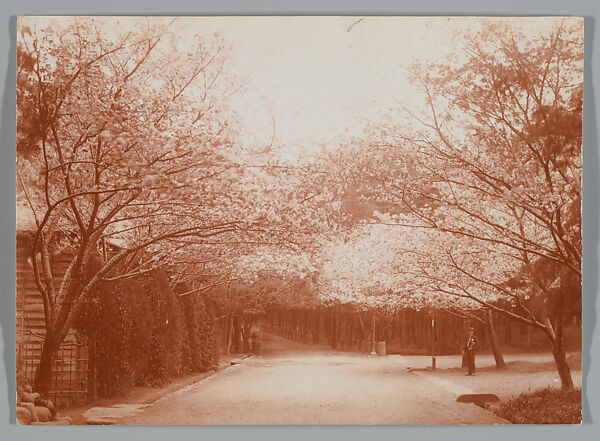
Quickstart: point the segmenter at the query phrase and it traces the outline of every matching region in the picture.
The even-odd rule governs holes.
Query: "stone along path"
[[[264,355],[250,358],[238,364],[141,409],[134,415],[118,420],[116,424],[161,425],[334,425],[347,424],[356,425],[403,424],[493,424],[507,422],[475,405],[456,402],[457,394],[453,390],[407,370],[400,357],[369,358],[364,355],[343,353],[287,341],[273,336],[269,336],[264,343]]]

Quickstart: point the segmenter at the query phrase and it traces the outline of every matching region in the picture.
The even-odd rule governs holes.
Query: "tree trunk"
[[[330,332],[330,345],[332,349],[337,349],[337,318],[336,314],[335,309],[331,311]]]
[[[497,369],[504,368],[507,366],[503,358],[500,347],[497,337],[493,319],[493,313],[491,309],[487,309],[487,315],[486,328],[488,332],[489,338],[490,343],[495,360]]]
[[[407,347],[409,346],[409,340],[408,333],[409,335],[408,326],[408,315],[406,309],[403,309],[402,313],[401,334],[402,346],[403,350]]]
[[[312,339],[311,320],[310,311],[306,309],[305,311],[304,309],[303,320],[303,343],[310,343]]]
[[[227,320],[226,327],[226,342],[225,353],[228,354],[231,352],[233,336],[233,318],[232,313],[228,314],[226,320]]]
[[[320,318],[321,314],[320,311],[316,310],[313,314],[313,335],[312,333],[313,339],[313,344],[318,344],[320,339],[320,331]]]
[[[340,328],[339,347],[344,350],[347,349],[348,329],[348,325],[347,314],[345,311],[341,311],[340,314]]]
[[[232,353],[242,353],[242,332],[241,328],[240,319],[238,316],[233,316],[233,334]]]
[[[362,317],[360,311],[357,312],[358,321],[360,328],[361,332],[360,334],[359,351],[364,351],[366,346],[368,346],[369,336],[369,332],[366,328],[362,319]],[[368,348],[367,351],[368,353]]]
[[[358,319],[360,328],[361,328],[361,331],[363,339],[367,340],[368,338],[369,332],[366,328],[362,319],[362,317],[360,314],[360,312],[357,312]]]
[[[416,312],[414,311],[410,311],[408,323],[409,327],[408,333],[409,339],[409,346],[413,347],[417,345],[417,339],[416,334],[417,336],[416,319]]]
[[[342,317],[341,312],[340,313],[341,308],[338,304],[335,309],[336,321],[336,329],[335,333],[336,339],[336,344],[335,348],[337,349],[341,349],[341,334],[343,329],[342,326]]]
[[[292,314],[293,326],[293,340],[297,342],[299,341],[299,329],[300,331],[298,315],[299,314],[297,309],[294,309]]]
[[[563,327],[562,318],[560,315],[556,321],[555,337],[553,342],[553,354],[559,376],[561,381],[561,385],[563,389],[572,389],[574,387],[569,367],[567,363],[563,343]]]
[[[251,328],[253,324],[253,320],[247,317],[243,319],[241,330],[242,336],[242,353],[249,353],[251,348],[250,347],[250,336]]]
[[[39,393],[44,396],[47,396],[50,390],[52,379],[52,366],[57,354],[60,343],[56,339],[54,331],[47,331],[42,348],[40,361],[36,371],[34,382],[34,391]]]

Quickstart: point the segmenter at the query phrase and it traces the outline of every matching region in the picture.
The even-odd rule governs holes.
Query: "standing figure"
[[[471,376],[475,375],[475,354],[477,349],[479,345],[479,341],[476,337],[474,327],[469,327],[467,337],[465,345],[465,356],[467,364],[468,369],[468,373],[465,375]]]
[[[259,324],[254,324],[256,325],[253,325],[250,332],[251,348],[252,353],[256,355],[259,355],[261,350],[261,328]]]

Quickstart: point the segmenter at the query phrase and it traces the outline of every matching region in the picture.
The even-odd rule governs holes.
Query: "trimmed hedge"
[[[170,287],[167,274],[162,271],[155,271],[143,277],[113,282],[102,282],[97,286],[77,324],[77,329],[96,341],[96,368],[98,396],[103,397],[126,394],[135,386],[164,386],[174,378],[185,373],[210,370],[218,365],[218,353],[215,336],[214,322],[208,313],[203,297],[194,294],[178,297]]]
[[[182,352],[182,346],[186,344],[184,331],[183,316],[175,295],[170,288],[169,282],[166,273],[157,271],[150,274],[143,279],[144,290],[147,296],[147,300],[151,306],[152,323],[150,356],[146,368],[145,376],[150,384],[154,386],[162,386],[166,384],[173,378],[183,373]]]
[[[191,371],[204,371],[212,369],[216,367],[218,363],[218,351],[215,334],[214,323],[209,314],[204,299],[196,295],[191,294],[178,297],[180,308],[184,313],[188,344],[183,346],[184,369]],[[190,290],[185,283],[176,287],[176,292],[181,294]]]

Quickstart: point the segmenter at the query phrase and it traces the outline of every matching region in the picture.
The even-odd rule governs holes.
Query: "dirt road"
[[[425,376],[409,372],[397,356],[368,358],[364,355],[340,353],[325,348],[303,345],[270,336],[265,339],[263,355],[248,359],[177,393],[166,396],[135,415],[119,421],[118,424],[163,425],[239,425],[368,424],[434,424],[475,423],[483,424],[504,423],[501,419],[475,405],[456,403],[456,391],[432,381]]]

